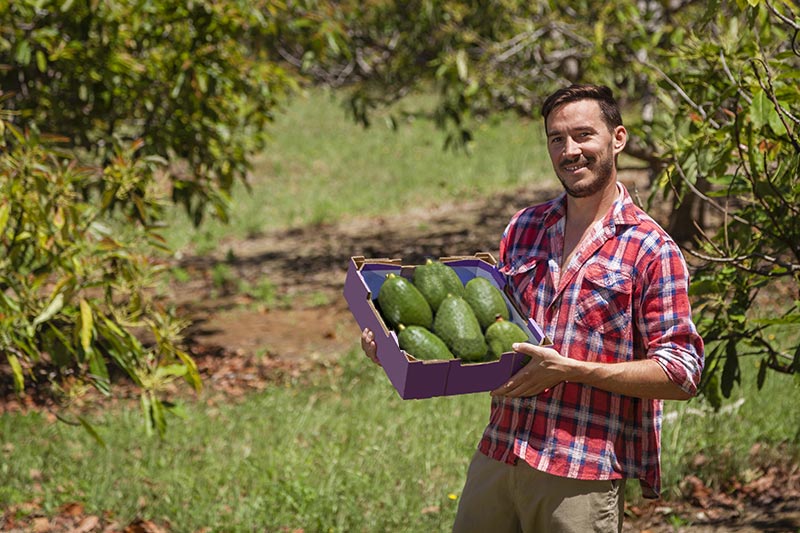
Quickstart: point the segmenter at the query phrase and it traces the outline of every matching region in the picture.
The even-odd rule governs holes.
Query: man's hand
[[[491,392],[491,396],[523,397],[533,396],[547,390],[561,382],[566,380],[570,366],[571,360],[563,357],[554,349],[526,343],[515,343],[512,348],[517,352],[531,357],[529,363],[516,373],[503,385]]]
[[[521,397],[534,396],[566,381],[588,385],[610,392],[638,398],[645,398],[685,400],[692,396],[670,380],[660,364],[655,360],[647,359],[615,363],[602,363],[581,361],[562,356],[555,349],[524,343],[518,343],[513,346],[513,350],[531,357],[530,362],[508,380],[505,384],[490,393],[494,396]]]
[[[367,357],[376,364],[380,365],[377,355],[377,346],[374,340],[374,335],[372,331],[368,329],[363,329],[361,336],[361,347]]]

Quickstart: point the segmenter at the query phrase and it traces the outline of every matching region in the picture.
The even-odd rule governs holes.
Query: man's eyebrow
[[[583,126],[568,128],[569,131],[576,132],[596,132],[597,130],[592,126],[587,125]],[[546,133],[546,137],[550,137],[563,134],[563,130],[549,130]]]

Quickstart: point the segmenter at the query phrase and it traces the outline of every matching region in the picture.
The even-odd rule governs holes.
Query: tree
[[[90,384],[108,395],[114,368],[124,371],[141,389],[148,430],[164,433],[169,405],[161,396],[165,382],[183,376],[195,388],[201,387],[197,367],[181,346],[182,320],[154,297],[154,287],[163,268],[163,240],[159,234],[169,200],[183,205],[197,225],[208,212],[226,219],[233,182],[246,176],[249,155],[264,148],[266,128],[277,105],[295,86],[295,76],[280,66],[269,46],[285,7],[282,2],[230,0],[193,2],[128,0],[21,0],[0,3],[0,212],[0,350],[11,365],[17,390],[22,390],[27,380],[37,379],[36,367],[46,363],[54,369],[53,388],[65,390],[64,398]]]
[[[701,31],[689,32],[674,53],[665,54],[659,73],[662,99],[668,115],[675,118],[668,135],[663,184],[672,186],[680,198],[693,198],[705,205],[716,220],[700,228],[699,244],[689,252],[700,261],[692,286],[700,328],[709,347],[702,388],[715,406],[740,382],[742,365],[751,358],[759,366],[758,385],[762,386],[769,370],[793,374],[800,384],[800,338],[796,334],[800,314],[800,197],[800,17],[785,3],[757,2],[738,13],[710,12]]]

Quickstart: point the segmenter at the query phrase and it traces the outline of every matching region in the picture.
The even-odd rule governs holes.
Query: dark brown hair
[[[568,87],[560,89],[550,95],[543,103],[541,111],[545,124],[550,113],[556,108],[564,104],[571,102],[588,99],[597,101],[601,111],[602,119],[611,132],[614,128],[623,124],[620,111],[617,103],[613,96],[611,89],[605,86],[586,84],[574,84]]]

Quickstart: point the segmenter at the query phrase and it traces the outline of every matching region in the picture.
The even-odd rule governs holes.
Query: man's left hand
[[[555,349],[524,343],[517,343],[512,347],[516,352],[530,356],[531,360],[519,371],[515,374],[503,385],[491,392],[491,396],[523,397],[533,396],[549,389],[559,383],[566,380],[569,367],[570,359],[561,356]]]

